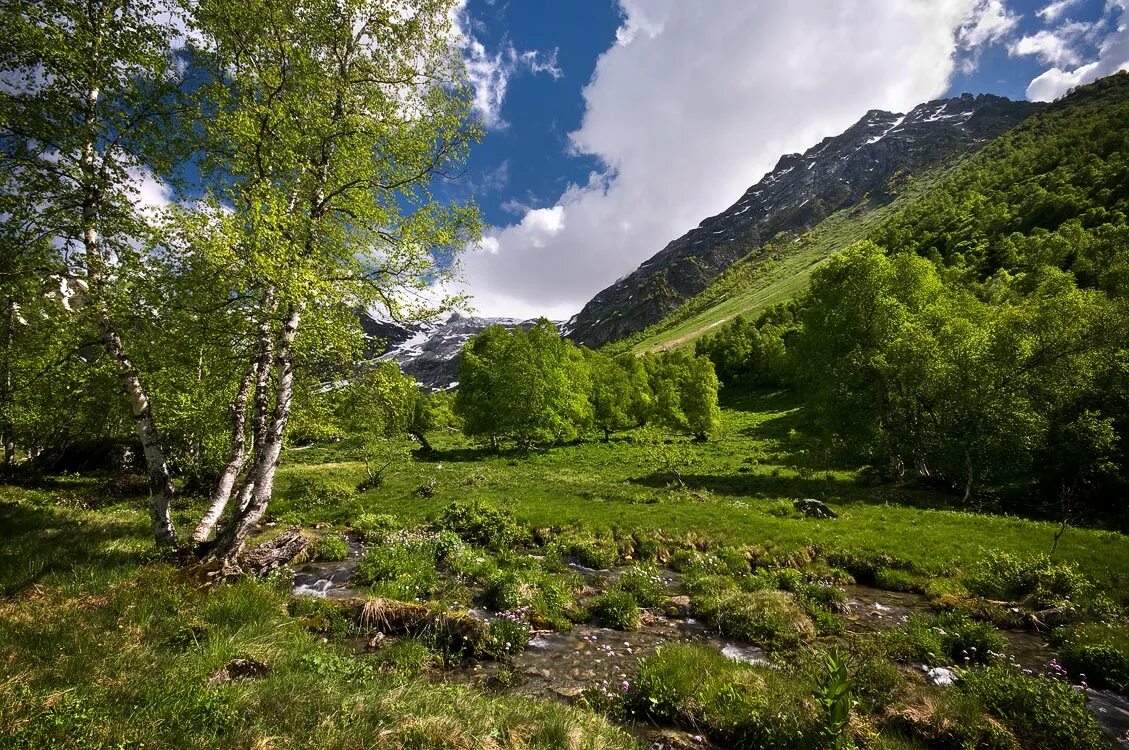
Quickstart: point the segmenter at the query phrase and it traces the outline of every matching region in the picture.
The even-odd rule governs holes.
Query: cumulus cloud
[[[858,1],[848,4],[828,4],[823,0],[686,2],[682,0],[620,0],[623,19],[615,44],[601,56],[584,94],[586,114],[569,141],[576,152],[596,157],[606,166],[582,184],[569,186],[552,207],[527,210],[518,223],[488,231],[486,252],[469,253],[462,259],[465,281],[480,314],[567,318],[592,296],[706,217],[724,209],[774,165],[780,154],[803,150],[824,137],[841,132],[871,108],[903,111],[944,93],[959,58],[983,44],[999,40],[1015,25],[1003,4],[989,0],[931,0],[927,2]]]
[[[1051,101],[1064,95],[1076,87],[1123,70],[1129,70],[1129,0],[1107,0],[1106,15],[1100,27],[1112,29],[1101,38],[1097,45],[1097,58],[1083,64],[1077,55],[1056,60],[1052,56],[1036,52],[1043,61],[1054,66],[1031,81],[1026,91],[1027,97],[1035,101]],[[1090,35],[1098,26],[1090,26],[1085,30]],[[1083,25],[1074,23],[1077,28]]]
[[[1009,47],[1009,54],[1015,56],[1036,56],[1039,61],[1045,64],[1060,66],[1078,65],[1080,61],[1079,55],[1070,36],[1060,32],[1042,30],[1032,35],[1024,36]]]

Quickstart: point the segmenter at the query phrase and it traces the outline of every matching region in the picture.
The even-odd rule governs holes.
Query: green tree
[[[443,261],[479,236],[478,216],[472,205],[439,204],[428,194],[431,181],[457,167],[480,131],[470,117],[470,93],[451,32],[453,2],[424,0],[391,6],[374,0],[263,2],[205,0],[193,6],[191,22],[205,43],[195,50],[195,64],[209,74],[198,92],[209,192],[185,223],[206,230],[188,239],[181,251],[221,271],[232,289],[228,296],[246,301],[249,324],[241,337],[254,342],[243,373],[253,381],[250,454],[232,463],[246,461],[228,522],[208,553],[226,561],[235,559],[247,534],[267,510],[289,420],[298,355],[343,351],[332,328],[317,323],[341,318],[361,305],[380,304],[401,318],[429,312],[407,302],[411,294],[449,276],[451,266]],[[229,498],[214,497],[212,507],[223,506]]]
[[[460,364],[459,388],[456,395],[455,410],[464,420],[464,432],[470,436],[487,438],[497,448],[501,439],[511,439],[524,451],[539,442],[555,442],[574,438],[590,425],[592,416],[589,400],[589,372],[584,357],[571,342],[564,339],[549,321],[542,319],[527,330],[517,329],[510,331],[498,326],[489,328],[466,343]]]
[[[24,196],[24,210],[5,214],[5,221],[21,221],[24,233],[51,240],[58,249],[49,270],[76,292],[75,305],[98,331],[132,409],[136,431],[143,447],[148,467],[153,532],[158,544],[176,544],[169,508],[173,487],[146,383],[123,336],[122,319],[139,308],[131,292],[130,280],[145,272],[144,238],[150,231],[145,213],[137,209],[143,177],[166,169],[173,150],[161,134],[170,132],[171,102],[179,81],[171,44],[174,31],[163,6],[146,0],[81,2],[77,0],[45,0],[31,3],[6,1],[0,4],[0,35],[5,41],[0,57],[0,76],[6,81],[0,93],[0,183],[9,195]]]

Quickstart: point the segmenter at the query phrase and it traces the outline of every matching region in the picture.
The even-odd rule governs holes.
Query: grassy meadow
[[[455,433],[434,435],[435,452],[391,467],[379,488],[355,492],[365,473],[359,450],[348,441],[288,449],[263,536],[297,524],[322,541],[352,527],[371,543],[355,574],[385,618],[420,615],[429,625],[374,638],[369,607],[292,597],[287,571],[219,587],[152,548],[143,493],[121,477],[63,475],[20,486],[0,486],[0,623],[0,748],[628,748],[678,740],[684,746],[825,749],[849,734],[859,748],[995,747],[1099,747],[1100,733],[1068,685],[995,666],[970,668],[956,690],[924,684],[913,663],[940,664],[1004,646],[990,623],[1005,611],[968,592],[983,591],[984,558],[1007,565],[1048,552],[1057,524],[941,507],[946,498],[913,487],[876,486],[857,468],[827,464],[804,436],[804,413],[786,393],[753,391],[725,398],[722,435],[706,443],[642,431],[521,454],[486,452]],[[566,702],[511,693],[506,662],[520,652],[535,626],[562,633],[586,621],[620,630],[639,628],[670,607],[658,564],[678,570],[692,614],[726,637],[765,647],[781,668],[729,662],[704,645],[663,646],[627,669],[623,692],[597,686]],[[1112,613],[1110,599],[1126,604],[1129,540],[1115,531],[1069,528],[1058,545],[1051,589],[1094,593],[1106,617],[1067,631],[1088,669],[1116,684],[1129,633]],[[888,636],[845,634],[839,583],[852,578],[927,595],[948,613],[918,616]],[[821,717],[830,704],[826,662],[842,648],[849,654],[854,718],[832,731]],[[491,687],[446,679],[450,669],[482,660],[503,664]],[[569,559],[626,571],[596,591],[563,563]],[[259,678],[216,683],[215,675],[235,658],[266,665]],[[820,498],[840,515],[827,521],[802,517],[791,504],[800,498]],[[461,613],[471,605],[516,612],[482,626]],[[176,512],[180,525],[199,515],[201,500],[182,496]],[[1017,721],[1014,706],[1038,700],[1038,711]],[[307,557],[338,560],[324,541]],[[1063,740],[1062,723],[1078,720],[1083,729]]]

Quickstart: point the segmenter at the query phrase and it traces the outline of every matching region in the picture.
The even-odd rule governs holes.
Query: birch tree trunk
[[[91,87],[86,94],[85,122],[86,136],[82,156],[82,228],[88,278],[96,309],[97,320],[105,347],[117,366],[117,373],[131,408],[136,433],[142,445],[146,462],[150,494],[150,515],[153,535],[158,546],[176,546],[177,536],[171,519],[170,504],[175,492],[152,414],[152,406],[145,387],[112,320],[106,295],[105,258],[98,227],[103,207],[103,199],[96,153],[98,87]]]
[[[216,546],[214,557],[223,560],[226,566],[235,568],[237,558],[242,551],[248,534],[263,517],[272,494],[276,471],[279,464],[286,428],[292,404],[294,371],[293,362],[293,346],[301,319],[301,305],[292,305],[279,337],[274,359],[276,378],[274,411],[263,433],[244,489],[246,505],[237,509]]]
[[[3,464],[5,468],[11,467],[14,462],[15,451],[14,432],[12,413],[13,409],[13,393],[11,371],[11,363],[14,345],[15,305],[15,300],[9,296],[6,307],[6,332],[4,346],[4,353],[0,375],[0,441],[3,445]]]
[[[242,380],[235,399],[232,404],[232,442],[227,462],[220,476],[212,496],[209,508],[195,529],[192,538],[194,544],[199,545],[208,539],[229,502],[236,481],[246,464],[246,426],[247,408],[252,386],[256,379],[259,361],[252,363]]]

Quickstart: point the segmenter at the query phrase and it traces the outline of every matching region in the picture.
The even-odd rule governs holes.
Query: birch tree
[[[143,269],[145,258],[139,239],[149,230],[139,204],[146,177],[163,170],[172,151],[166,139],[178,77],[171,51],[175,33],[168,8],[147,0],[0,0],[0,190],[21,200],[21,211],[3,213],[4,221],[21,220],[20,232],[54,247],[53,268],[44,270],[61,284],[64,297],[96,326],[132,410],[135,430],[143,446],[148,469],[152,531],[158,544],[175,545],[176,537],[169,510],[173,487],[144,377],[135,364],[120,321],[135,304],[127,292],[129,276]]]
[[[456,4],[447,0],[390,3],[361,0],[248,1],[203,0],[192,7],[192,24],[203,43],[196,49],[196,64],[208,71],[212,82],[199,91],[210,190],[201,207],[208,240],[193,249],[230,279],[232,297],[245,300],[256,340],[244,369],[245,384],[232,408],[232,453],[208,516],[194,533],[204,555],[234,564],[247,536],[267,510],[286,433],[293,395],[296,353],[326,343],[300,339],[305,324],[341,309],[376,304],[403,318],[423,312],[418,293],[450,274],[455,252],[478,237],[480,223],[474,206],[434,201],[430,191],[435,182],[455,174],[479,129],[470,117],[470,94],[455,47],[451,23]],[[215,539],[205,543],[217,522],[221,528]]]

